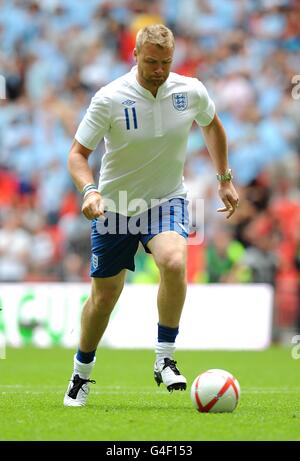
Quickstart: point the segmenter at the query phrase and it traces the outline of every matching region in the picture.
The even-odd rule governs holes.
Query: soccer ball
[[[199,412],[208,412],[212,413],[225,412],[232,412],[236,407],[238,403],[240,395],[240,387],[236,378],[230,372],[220,369],[210,369],[197,376],[194,381],[191,387],[191,398],[194,405]]]

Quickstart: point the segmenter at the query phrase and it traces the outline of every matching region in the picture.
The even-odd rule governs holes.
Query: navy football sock
[[[178,334],[179,330],[179,327],[173,328],[165,326],[158,324],[158,342],[163,342],[174,343]]]
[[[82,352],[79,348],[76,355],[76,358],[79,362],[87,364],[92,362],[95,356],[96,350],[89,352]]]

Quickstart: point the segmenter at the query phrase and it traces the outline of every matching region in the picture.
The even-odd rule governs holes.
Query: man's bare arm
[[[214,118],[208,126],[202,127],[202,131],[206,145],[215,167],[216,171],[220,174],[224,174],[228,169],[227,137],[225,131],[221,122],[217,114],[215,114]]]
[[[81,192],[86,184],[90,183],[94,183],[92,171],[88,163],[88,159],[92,151],[81,144],[76,140],[74,140],[70,150],[68,161],[68,169],[74,183],[79,191]]]
[[[68,169],[74,183],[78,190],[81,192],[87,184],[94,184],[94,180],[92,171],[88,163],[89,156],[93,151],[85,147],[76,140],[74,140],[70,150],[68,161]],[[99,192],[89,192],[84,199],[82,207],[82,211],[87,219],[95,219],[102,215],[103,215],[103,201]]]
[[[215,114],[214,118],[208,126],[202,127],[202,131],[207,148],[216,170],[217,174],[224,175],[228,170],[228,163],[227,140],[225,131],[221,122],[217,114]],[[228,212],[227,218],[230,218],[237,208],[239,200],[238,195],[231,180],[219,181],[219,195],[226,207],[216,210],[220,212]]]

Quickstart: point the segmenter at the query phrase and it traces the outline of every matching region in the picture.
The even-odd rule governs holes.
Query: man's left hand
[[[222,208],[217,209],[218,212],[228,212],[227,219],[231,217],[238,207],[239,203],[239,198],[234,186],[233,185],[231,181],[230,182],[226,182],[220,183],[218,193],[219,191],[219,195],[225,206]]]

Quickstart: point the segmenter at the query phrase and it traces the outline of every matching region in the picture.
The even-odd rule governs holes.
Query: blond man
[[[134,270],[134,257],[140,242],[146,251],[152,255],[160,273],[160,281],[157,300],[158,314],[158,334],[155,351],[154,377],[158,385],[163,383],[169,391],[186,389],[186,380],[177,367],[174,359],[175,343],[186,294],[186,251],[188,232],[188,217],[185,185],[182,179],[189,131],[194,121],[201,127],[206,144],[216,169],[219,194],[225,206],[218,211],[227,212],[227,218],[233,214],[238,204],[238,195],[232,183],[231,171],[228,166],[226,134],[215,111],[215,106],[203,84],[197,79],[170,73],[175,45],[173,33],[166,26],[158,24],[143,28],[138,32],[133,53],[137,64],[130,72],[99,90],[95,95],[77,131],[69,156],[69,171],[76,186],[83,195],[82,211],[85,217],[92,221],[91,293],[83,309],[79,347],[74,359],[74,368],[64,400],[65,406],[82,406],[86,404],[91,374],[96,360],[96,350],[108,324],[110,315],[122,291],[127,270]],[[87,159],[104,137],[106,150],[102,162],[98,187],[94,183],[94,179]],[[126,195],[126,203],[120,199],[120,194]],[[133,229],[133,221],[140,226]]]

